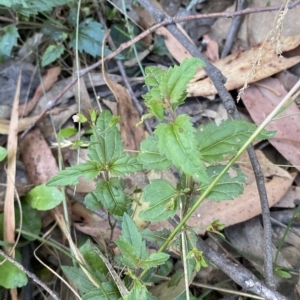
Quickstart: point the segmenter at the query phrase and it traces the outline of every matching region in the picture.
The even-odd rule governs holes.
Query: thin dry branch
[[[268,300],[287,300],[287,298],[275,291],[269,288],[263,283],[254,276],[250,271],[240,264],[234,263],[224,256],[220,255],[220,253],[216,251],[205,243],[205,241],[198,237],[197,243],[197,247],[203,252],[204,256],[210,260],[214,264],[218,267],[239,285],[244,288],[244,289],[262,297]]]

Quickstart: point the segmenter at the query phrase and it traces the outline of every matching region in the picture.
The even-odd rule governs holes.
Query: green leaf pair
[[[151,113],[157,117],[161,122],[164,117],[164,109],[170,109],[174,112],[177,107],[183,103],[187,95],[187,85],[195,74],[198,67],[206,65],[199,59],[195,57],[190,59],[186,59],[178,66],[170,67],[167,72],[157,67],[148,67],[144,70],[146,74],[145,83],[153,88],[146,94],[143,97],[145,102]]]
[[[256,130],[256,125],[240,120],[236,121],[232,120],[228,120],[223,122],[218,126],[213,122],[206,126],[195,130],[190,121],[190,117],[183,115],[179,115],[171,124],[159,124],[156,129],[154,137],[150,137],[143,141],[141,147],[141,151],[138,156],[139,161],[142,163],[144,168],[158,170],[166,169],[172,164],[189,176],[201,183],[197,193],[203,193],[220,173],[221,173],[225,166],[221,165],[213,165],[205,168],[203,161],[207,163],[214,164],[229,160],[237,153],[241,146],[252,134]],[[150,184],[144,188],[144,201],[149,202],[149,207],[140,213],[140,217],[151,222],[155,222],[167,219],[174,216],[178,207],[180,191],[175,189],[167,180],[152,180]],[[243,193],[244,187],[245,177],[239,169],[232,168],[230,173],[225,174],[210,192],[207,198],[217,201],[233,199]],[[256,139],[265,139],[273,136],[275,132],[268,132],[264,130]]]
[[[139,232],[137,227],[133,220],[125,213],[123,216],[122,231],[122,235],[119,240],[115,241],[115,242],[121,251],[122,261],[127,267],[132,268],[137,268],[139,267],[147,270],[162,264],[169,258],[169,255],[165,253],[153,253],[149,255],[148,251],[147,251],[145,242],[142,238],[141,232]]]
[[[93,133],[90,138],[91,142],[88,148],[89,152],[88,156],[90,160],[82,164],[79,164],[65,169],[48,181],[47,185],[50,186],[62,185],[60,186],[71,185],[77,185],[80,177],[84,177],[88,180],[94,180],[102,172],[107,173],[106,179],[99,179],[95,190],[87,195],[85,199],[86,206],[91,209],[97,209],[103,205],[112,214],[121,216],[126,211],[127,199],[124,190],[124,185],[123,180],[116,177],[110,177],[110,175],[121,176],[129,173],[133,173],[138,171],[142,168],[142,164],[138,160],[136,156],[129,156],[124,152],[123,143],[121,139],[120,131],[118,130],[117,125],[114,121],[115,119],[109,111],[104,110],[98,118],[94,127],[93,125]]]

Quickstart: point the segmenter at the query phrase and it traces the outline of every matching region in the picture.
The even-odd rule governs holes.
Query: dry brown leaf
[[[73,202],[71,208],[73,217],[75,222],[74,225],[76,229],[80,231],[93,237],[97,242],[100,246],[101,245],[105,250],[106,246],[103,241],[110,238],[110,227],[107,221],[105,221],[97,215],[89,210],[88,210],[83,206],[76,202]],[[121,233],[119,229],[115,228],[114,233],[113,239],[117,239]]]
[[[157,28],[156,33],[161,36],[164,37],[165,44],[167,48],[174,58],[179,62],[183,61],[186,58],[190,58],[192,57],[190,53],[183,46],[165,27],[162,27],[158,29]],[[142,8],[138,8],[137,11],[141,19],[142,17],[143,19],[142,23],[143,27],[143,28],[147,29],[156,23],[154,19],[146,9]],[[176,25],[181,32],[192,42],[187,34],[180,24],[176,24]],[[158,2],[153,2],[155,5],[159,7],[159,9],[164,10]]]
[[[227,227],[228,226],[242,222],[252,218],[260,214],[261,210],[260,202],[256,184],[254,180],[254,174],[250,170],[249,160],[245,158],[241,161],[245,162],[239,166],[251,182],[245,185],[244,193],[233,200],[226,200],[217,202],[205,199],[188,221],[187,225],[192,226],[197,234],[204,234],[206,226],[217,219]],[[273,175],[272,179],[266,182],[266,188],[270,207],[279,201],[284,195],[292,184],[297,173],[291,175],[282,169],[283,170],[273,170]],[[150,224],[149,228],[154,231],[164,228],[172,230],[172,226],[167,222],[158,222]],[[258,157],[263,166],[268,168],[273,164],[260,153]],[[276,176],[279,172],[280,177]],[[276,167],[274,168],[281,169],[280,167]]]
[[[283,70],[283,71],[275,75],[274,77],[278,79],[282,84],[286,91],[290,91],[293,87],[298,81],[299,80],[298,76],[297,76],[291,72],[287,70]]]
[[[207,58],[212,62],[215,62],[219,60],[219,49],[218,45],[216,41],[212,39],[211,38],[210,36],[206,34],[206,35],[203,36],[203,43],[205,43],[207,45],[204,53]]]
[[[264,264],[256,258],[263,258],[265,253],[264,244],[264,235],[263,228],[261,224],[260,219],[256,217],[235,226],[231,226],[225,229],[226,236],[232,245],[234,249],[238,249],[241,253],[245,253],[245,256],[256,269],[256,270],[262,274],[264,271]],[[279,251],[277,259],[276,264],[284,268],[290,269],[292,267]],[[277,276],[274,278],[276,290],[280,289],[280,285],[282,285],[287,280]],[[276,254],[278,250],[273,244],[268,254],[275,259]],[[290,281],[289,284],[294,285]],[[289,285],[289,290],[291,287]]]
[[[28,133],[20,143],[20,150],[22,155],[22,159],[30,179],[33,184],[37,185],[45,183],[52,177],[57,174],[59,170],[55,159],[47,143],[44,138],[39,129],[36,128]]]
[[[293,208],[299,205],[300,195],[300,187],[296,186],[291,186],[288,191],[284,196],[274,207],[287,208]]]
[[[277,120],[275,120],[269,123],[266,128],[268,130],[276,130],[277,132],[274,138],[269,140],[272,145],[295,167],[300,171],[300,152],[299,148],[300,142],[300,119],[299,110],[296,104],[292,103],[287,110],[282,113]],[[271,112],[287,93],[281,84],[278,79],[270,78],[259,81],[260,85],[251,85],[241,96],[245,105],[256,124],[261,124],[262,122]],[[273,92],[275,89],[276,93]]]
[[[34,95],[32,99],[30,101],[19,106],[19,115],[22,116],[27,116],[32,110],[38,101],[44,94],[44,93],[48,91],[57,80],[58,76],[61,72],[61,68],[59,67],[55,67],[48,70],[46,75],[42,77],[42,81],[36,90]]]
[[[102,102],[109,108],[113,115],[117,115],[118,113],[118,106],[117,102],[107,101],[109,100],[102,99]]]
[[[149,29],[150,27],[156,23],[154,19],[150,13],[141,6],[137,6],[133,7],[134,10],[137,14],[139,18],[138,20],[138,24],[145,30]],[[140,41],[146,46],[144,47],[149,47],[153,42],[153,38],[151,33],[144,38]]]
[[[50,111],[52,118],[44,118],[43,120],[38,123],[38,127],[41,131],[42,132],[44,137],[47,138],[51,136],[53,136],[53,126],[57,132],[66,122],[66,121],[70,119],[72,115],[76,114],[78,112],[78,108],[77,104],[73,104],[68,106],[64,108],[55,108]]]
[[[106,74],[104,68],[102,72],[106,82],[108,86],[114,95],[116,100],[118,104],[118,113],[120,116],[120,129],[122,138],[125,145],[125,149],[132,150],[139,150],[140,144],[145,138],[144,130],[142,126],[135,127],[140,120],[138,112],[134,106],[128,92],[124,87],[110,79]]]
[[[192,58],[192,56],[187,50],[165,27],[162,27],[157,30],[156,29],[156,33],[164,38],[164,41],[167,48],[172,55],[179,63],[183,61],[184,59],[188,58]]]
[[[230,90],[242,87],[246,81],[246,79],[251,70],[253,61],[257,61],[259,50],[261,44],[246,51],[233,54],[221,59],[214,64],[222,73],[227,79],[225,86],[229,90]],[[264,45],[261,63],[260,67],[256,71],[255,75],[248,80],[248,83],[252,83],[271,76],[281,71],[289,68],[300,62],[300,55],[288,58],[284,57],[278,57],[275,50],[275,46],[268,41]],[[188,96],[208,96],[216,94],[217,92],[213,84],[209,78],[208,79],[204,70],[200,70],[188,86]],[[292,50],[296,48],[300,45],[300,35],[295,36],[283,37],[281,39],[282,51],[284,52]]]
[[[18,120],[18,133],[23,131],[28,128],[28,126],[38,118],[39,117],[35,116],[33,117],[29,117],[23,118]],[[0,134],[8,134],[9,132],[10,121],[5,119],[1,119],[0,117]]]
[[[46,183],[47,181],[59,172],[58,166],[49,146],[41,132],[38,128],[35,128],[26,135],[20,143],[20,150],[22,155],[22,159],[25,167],[27,171],[29,177],[31,181],[35,186]],[[52,209],[50,212],[52,216],[57,222],[61,221],[63,214],[63,209],[61,204]],[[60,228],[63,230],[60,223],[59,224]]]
[[[19,114],[18,111],[19,105],[20,91],[22,71],[20,71],[17,84],[13,105],[11,112],[11,120],[9,130],[7,145],[7,183],[4,204],[4,212],[3,231],[4,241],[10,243],[15,243],[15,217],[14,200],[15,188],[16,166],[16,159],[18,140],[18,118]],[[14,248],[10,247],[5,247],[5,251],[14,258]]]
[[[261,167],[262,172],[264,175],[264,177],[270,177],[274,176],[291,179],[292,178],[289,172],[288,172],[284,169],[272,163],[265,155],[262,151],[257,150],[256,153],[258,159]],[[251,182],[255,180],[255,178],[252,167],[247,152],[244,152],[238,160],[237,163],[239,164],[240,168],[242,171],[247,177],[248,182]]]

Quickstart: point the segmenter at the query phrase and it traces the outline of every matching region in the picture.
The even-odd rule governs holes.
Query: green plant
[[[80,13],[82,21],[77,20],[77,1],[71,0],[53,0],[45,1],[41,0],[29,1],[0,0],[0,9],[3,15],[11,16],[8,12],[14,12],[14,19],[18,21],[17,25],[13,24],[7,26],[3,26],[1,30],[2,34],[0,38],[0,62],[10,58],[13,47],[16,46],[19,36],[19,26],[32,26],[32,18],[35,22],[32,30],[40,29],[45,38],[47,47],[42,56],[41,65],[45,66],[55,61],[62,56],[67,48],[76,49],[81,53],[84,52],[94,57],[101,56],[102,42],[105,32],[101,23],[95,21],[91,16],[90,1],[82,1],[84,5],[80,9]],[[62,18],[55,18],[56,14],[51,13],[54,8],[63,7],[67,16],[62,22]],[[109,54],[109,50],[105,46],[105,54]]]
[[[123,282],[126,286],[125,299],[144,299],[152,297],[146,288],[144,281],[149,281],[155,272],[157,266],[166,264],[169,256],[162,251],[171,244],[181,252],[187,253],[186,258],[182,254],[187,278],[192,276],[193,271],[207,265],[196,245],[196,235],[192,228],[185,227],[185,221],[202,201],[203,195],[215,201],[230,200],[243,193],[245,177],[239,169],[232,167],[233,162],[232,157],[236,155],[256,130],[256,126],[245,121],[226,120],[217,126],[213,123],[195,129],[188,115],[176,115],[176,108],[185,101],[187,94],[186,90],[188,82],[193,78],[198,67],[204,65],[199,59],[193,58],[182,62],[180,66],[171,67],[166,72],[156,67],[146,67],[146,83],[151,89],[144,97],[149,113],[143,116],[143,119],[155,116],[159,121],[153,136],[149,137],[141,143],[140,152],[134,155],[128,155],[124,149],[117,123],[118,119],[108,111],[104,111],[97,117],[95,111],[90,111],[90,123],[93,133],[90,139],[88,161],[65,169],[52,178],[46,185],[51,186],[77,185],[79,177],[84,177],[88,180],[93,180],[102,174],[102,178],[98,180],[95,190],[88,194],[85,198],[86,207],[93,210],[103,208],[116,219],[122,221],[122,235],[115,242],[122,253],[114,259],[126,269]],[[180,174],[177,186],[164,179],[154,179],[143,189],[142,200],[138,198],[139,189],[129,195],[125,193],[125,184],[123,176],[145,170],[163,171],[169,168],[174,165]],[[144,220],[155,222],[174,217],[180,208],[182,220],[172,233],[165,229],[158,232],[151,232],[148,228],[140,232],[132,219],[132,201],[144,201],[150,205],[138,214]],[[94,270],[92,260],[86,266],[97,283],[93,288],[93,293],[104,295],[110,300],[119,297],[115,284],[108,278],[105,282],[106,286],[99,288],[108,271]],[[83,299],[90,299],[91,281],[87,280],[85,273],[81,272],[82,279],[80,289]],[[145,240],[155,243],[160,248],[157,252],[149,254],[146,248]],[[74,281],[78,280],[78,272],[72,267],[68,267],[67,275]],[[262,130],[255,139],[266,139],[272,137],[274,133]],[[217,231],[223,227],[217,221],[210,225],[210,230]],[[84,122],[88,120],[80,114],[77,121]],[[116,293],[110,299],[109,292]],[[229,167],[235,171],[229,173]],[[223,165],[230,160],[230,165]],[[80,145],[77,140],[76,145]]]
[[[0,147],[0,162],[4,160],[7,155],[7,151],[6,148],[2,147]]]

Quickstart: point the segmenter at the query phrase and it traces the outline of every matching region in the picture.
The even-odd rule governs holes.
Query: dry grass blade
[[[119,276],[116,272],[113,267],[106,258],[97,247],[95,247],[89,240],[89,243],[91,246],[100,257],[103,261],[108,269],[114,281],[118,287],[119,290],[123,298],[124,297],[130,292],[128,290],[122,281]]]
[[[18,139],[18,118],[19,114],[18,112],[20,92],[21,80],[21,71],[18,80],[17,87],[12,109],[11,116],[11,120],[9,130],[7,146],[8,155],[7,156],[7,187],[5,196],[4,209],[4,241],[10,243],[15,243],[15,221],[14,198],[15,187],[16,165],[16,158]],[[14,248],[9,247],[5,247],[5,251],[14,258]],[[11,289],[11,295],[12,299],[18,299],[16,289]]]
[[[56,220],[68,241],[72,250],[72,252],[75,256],[77,260],[81,263],[80,266],[83,271],[86,275],[90,281],[95,287],[99,288],[99,285],[94,279],[85,267],[83,267],[87,265],[84,258],[78,249],[73,241],[71,236],[67,228],[67,226],[63,216],[56,213],[55,216]]]
[[[14,243],[15,231],[14,195],[15,187],[16,161],[18,130],[18,111],[20,90],[21,80],[21,72],[19,75],[17,87],[12,110],[11,115],[11,120],[9,128],[7,147],[8,154],[7,157],[7,186],[5,198],[4,211],[4,240],[10,243]],[[9,252],[12,250],[10,247],[5,248],[6,252],[14,257],[14,254]]]

